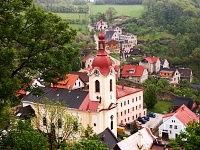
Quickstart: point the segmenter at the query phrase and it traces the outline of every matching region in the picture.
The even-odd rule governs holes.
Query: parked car
[[[144,124],[148,121],[144,119],[145,118],[140,117],[139,116],[137,120],[143,124]]]
[[[156,114],[152,112],[147,115],[148,116],[154,118],[156,117]]]
[[[139,121],[137,120],[133,121],[137,124],[141,125],[142,123]]]
[[[149,116],[144,116],[141,118],[143,118],[148,121],[150,120]]]

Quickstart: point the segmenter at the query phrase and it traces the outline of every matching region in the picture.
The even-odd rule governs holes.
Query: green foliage
[[[44,135],[44,134],[34,130],[29,121],[19,121],[16,125],[16,126],[13,125],[14,127],[10,129],[6,135],[2,137],[2,139],[0,142],[0,149],[13,150],[47,150],[49,145],[48,142],[47,138]]]
[[[153,108],[154,106],[157,102],[157,101],[156,86],[153,84],[149,84],[151,85],[147,85],[146,89],[145,87],[144,96],[144,101],[148,109],[149,108]]]
[[[169,145],[173,148],[177,148],[178,146],[185,149],[190,150],[198,149],[200,146],[200,123],[198,122],[193,121],[189,123],[184,132],[183,130],[178,136],[175,141],[171,141]]]
[[[29,86],[29,82],[33,76],[37,76],[38,74],[48,82],[52,82],[55,77],[61,78],[68,72],[71,70],[71,62],[76,55],[77,57],[78,51],[71,47],[67,47],[66,44],[71,43],[75,37],[76,31],[69,27],[68,23],[62,21],[62,19],[57,16],[50,13],[46,13],[32,4],[31,0],[22,1],[2,1],[0,4],[1,9],[0,12],[1,16],[0,27],[0,69],[1,73],[0,78],[0,100],[5,102],[9,99],[10,101],[14,100],[17,91],[21,88]]]
[[[155,108],[150,108],[149,107],[148,112],[153,112],[163,114],[163,113],[170,112],[172,109],[172,102],[170,101],[162,100],[158,100],[155,106],[153,107]]]
[[[134,122],[131,126],[131,135],[137,132],[138,132],[138,128],[136,123]]]

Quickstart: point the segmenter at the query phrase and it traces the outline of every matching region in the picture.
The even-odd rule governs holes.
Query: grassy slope
[[[140,17],[143,10],[143,6],[141,5],[91,5],[91,15],[94,15],[98,13],[98,12],[102,13],[106,13],[105,12],[109,7],[113,7],[117,12],[116,16],[127,16],[136,17]]]
[[[153,107],[155,108],[149,109],[148,108],[148,112],[163,113],[169,112],[170,109],[171,111],[172,106],[172,102],[168,101],[158,100],[158,103]]]

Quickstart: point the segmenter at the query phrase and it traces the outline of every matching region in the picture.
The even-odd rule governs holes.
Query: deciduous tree
[[[157,101],[156,86],[154,84],[150,84],[149,86],[148,84],[144,92],[144,101],[148,108],[153,108],[154,106],[157,102]]]
[[[65,22],[57,16],[51,13],[47,13],[42,10],[34,5],[31,0],[14,0],[10,1],[0,0],[0,68],[0,102],[4,103],[11,100],[15,98],[16,92],[21,88],[22,83],[29,83],[32,77],[39,75],[43,78],[48,82],[51,82],[55,77],[62,78],[67,72],[71,70],[71,62],[78,53],[79,52],[71,47],[67,47],[66,44],[71,43],[74,38],[76,34],[76,31],[70,27],[67,22]]]

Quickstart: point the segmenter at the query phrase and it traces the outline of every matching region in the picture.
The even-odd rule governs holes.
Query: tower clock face
[[[95,70],[94,73],[97,77],[99,75],[99,71],[97,70]]]

